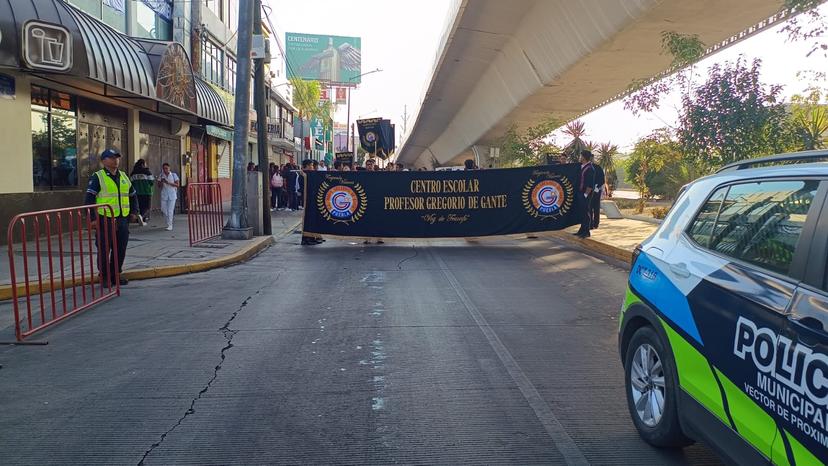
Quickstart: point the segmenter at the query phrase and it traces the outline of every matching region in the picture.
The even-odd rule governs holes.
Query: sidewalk
[[[559,239],[614,258],[629,263],[631,259],[634,248],[653,233],[659,226],[649,222],[628,218],[612,220],[602,216],[599,228],[591,231],[591,238],[581,239],[573,235],[579,229],[577,225],[564,230],[546,233],[547,236]]]
[[[145,227],[135,224],[130,225],[130,237],[124,267],[123,276],[130,280],[137,280],[178,275],[202,271],[225,266],[245,260],[269,246],[276,237],[286,234],[300,224],[302,211],[290,212],[279,211],[272,213],[273,236],[258,237],[245,241],[234,241],[218,238],[190,247],[187,214],[175,215],[173,231],[166,231],[164,222],[160,213],[155,213]],[[11,279],[8,259],[2,259],[0,263],[0,300],[11,299]],[[16,244],[14,256],[18,282],[22,279],[23,256],[20,247]],[[36,276],[36,254],[29,250],[29,276]],[[59,259],[56,252],[53,261],[56,279],[59,278]],[[48,258],[43,257],[41,262],[44,275],[48,275]],[[67,277],[71,277],[70,265],[65,265]],[[68,253],[64,253],[65,263],[69,264]]]

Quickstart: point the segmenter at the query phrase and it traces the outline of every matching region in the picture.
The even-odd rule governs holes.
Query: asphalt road
[[[623,297],[625,270],[544,239],[422,242],[368,245],[332,240],[318,247],[301,247],[293,234],[246,264],[195,275],[131,283],[120,297],[62,323],[38,337],[49,341],[47,346],[0,347],[0,456],[3,464],[513,464],[718,464],[710,449],[697,445],[679,452],[653,449],[638,439],[627,412],[616,345],[617,313]]]

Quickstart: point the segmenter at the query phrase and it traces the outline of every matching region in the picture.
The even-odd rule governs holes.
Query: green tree
[[[603,143],[598,147],[597,154],[597,161],[603,169],[605,173],[605,177],[608,188],[608,196],[611,196],[612,192],[616,189],[618,179],[617,176],[617,165],[615,160],[618,154],[618,146],[610,143]]]
[[[319,101],[321,94],[321,87],[319,81],[309,81],[298,78],[291,78],[290,82],[294,90],[293,95],[293,104],[299,112],[300,124],[300,134],[303,140],[302,146],[304,149],[304,120],[319,115]]]
[[[641,139],[637,142],[627,162],[625,177],[627,181],[636,187],[642,200],[641,210],[643,210],[643,201],[654,196],[659,196],[670,199],[675,198],[682,186],[696,179],[704,174],[703,169],[692,161],[685,158],[681,152],[679,145],[666,130],[659,130]]]
[[[815,87],[808,88],[804,95],[797,94],[791,97],[791,120],[793,124],[793,128],[799,140],[799,148],[804,150],[823,149],[826,144],[826,134],[828,134],[828,92]]]
[[[708,171],[725,164],[744,159],[785,151],[793,146],[793,134],[785,107],[780,101],[782,86],[763,84],[760,80],[761,61],[755,59],[750,65],[741,58],[734,63],[717,64],[711,67],[707,81],[682,97],[682,106],[677,134],[680,149],[688,161]]]
[[[662,54],[672,56],[672,61],[668,70],[655,76],[636,80],[629,86],[630,94],[624,98],[624,108],[636,115],[653,111],[659,108],[663,97],[675,89],[680,89],[684,94],[688,94],[693,81],[694,70],[693,66],[704,54],[706,46],[700,39],[698,35],[686,34],[681,34],[674,31],[661,31],[661,42]]]
[[[499,165],[505,167],[517,167],[538,165],[544,163],[544,156],[551,153],[561,152],[555,145],[547,142],[547,137],[560,123],[551,118],[520,132],[515,126],[510,127],[498,143],[500,150]]]
[[[779,32],[787,35],[789,41],[811,41],[811,48],[806,56],[809,56],[818,51],[822,53],[824,57],[828,58],[828,43],[824,40],[828,31],[828,19],[821,13],[819,8],[825,0],[783,0],[782,11],[786,10],[791,13],[792,17]]]
[[[583,137],[585,134],[585,125],[580,119],[567,124],[564,129],[563,133],[573,138],[563,149],[563,152],[571,162],[578,162],[582,150],[591,150],[592,147],[590,143],[584,141]]]

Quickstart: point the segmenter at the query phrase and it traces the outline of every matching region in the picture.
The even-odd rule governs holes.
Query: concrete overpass
[[[530,126],[551,115],[565,122],[616,98],[636,79],[647,78],[668,70],[672,57],[661,53],[661,33],[666,30],[698,35],[706,45],[716,44],[708,52],[734,43],[785,18],[780,12],[782,0],[454,0],[454,17],[449,19],[434,66],[431,81],[425,92],[417,118],[399,153],[398,160],[409,165],[430,167],[433,159],[442,164],[461,164],[463,159],[488,150],[513,124],[521,128]]]

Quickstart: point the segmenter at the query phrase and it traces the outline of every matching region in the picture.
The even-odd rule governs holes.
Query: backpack
[[[278,172],[273,175],[273,176],[271,180],[271,186],[274,188],[282,188],[284,185],[284,179]]]

